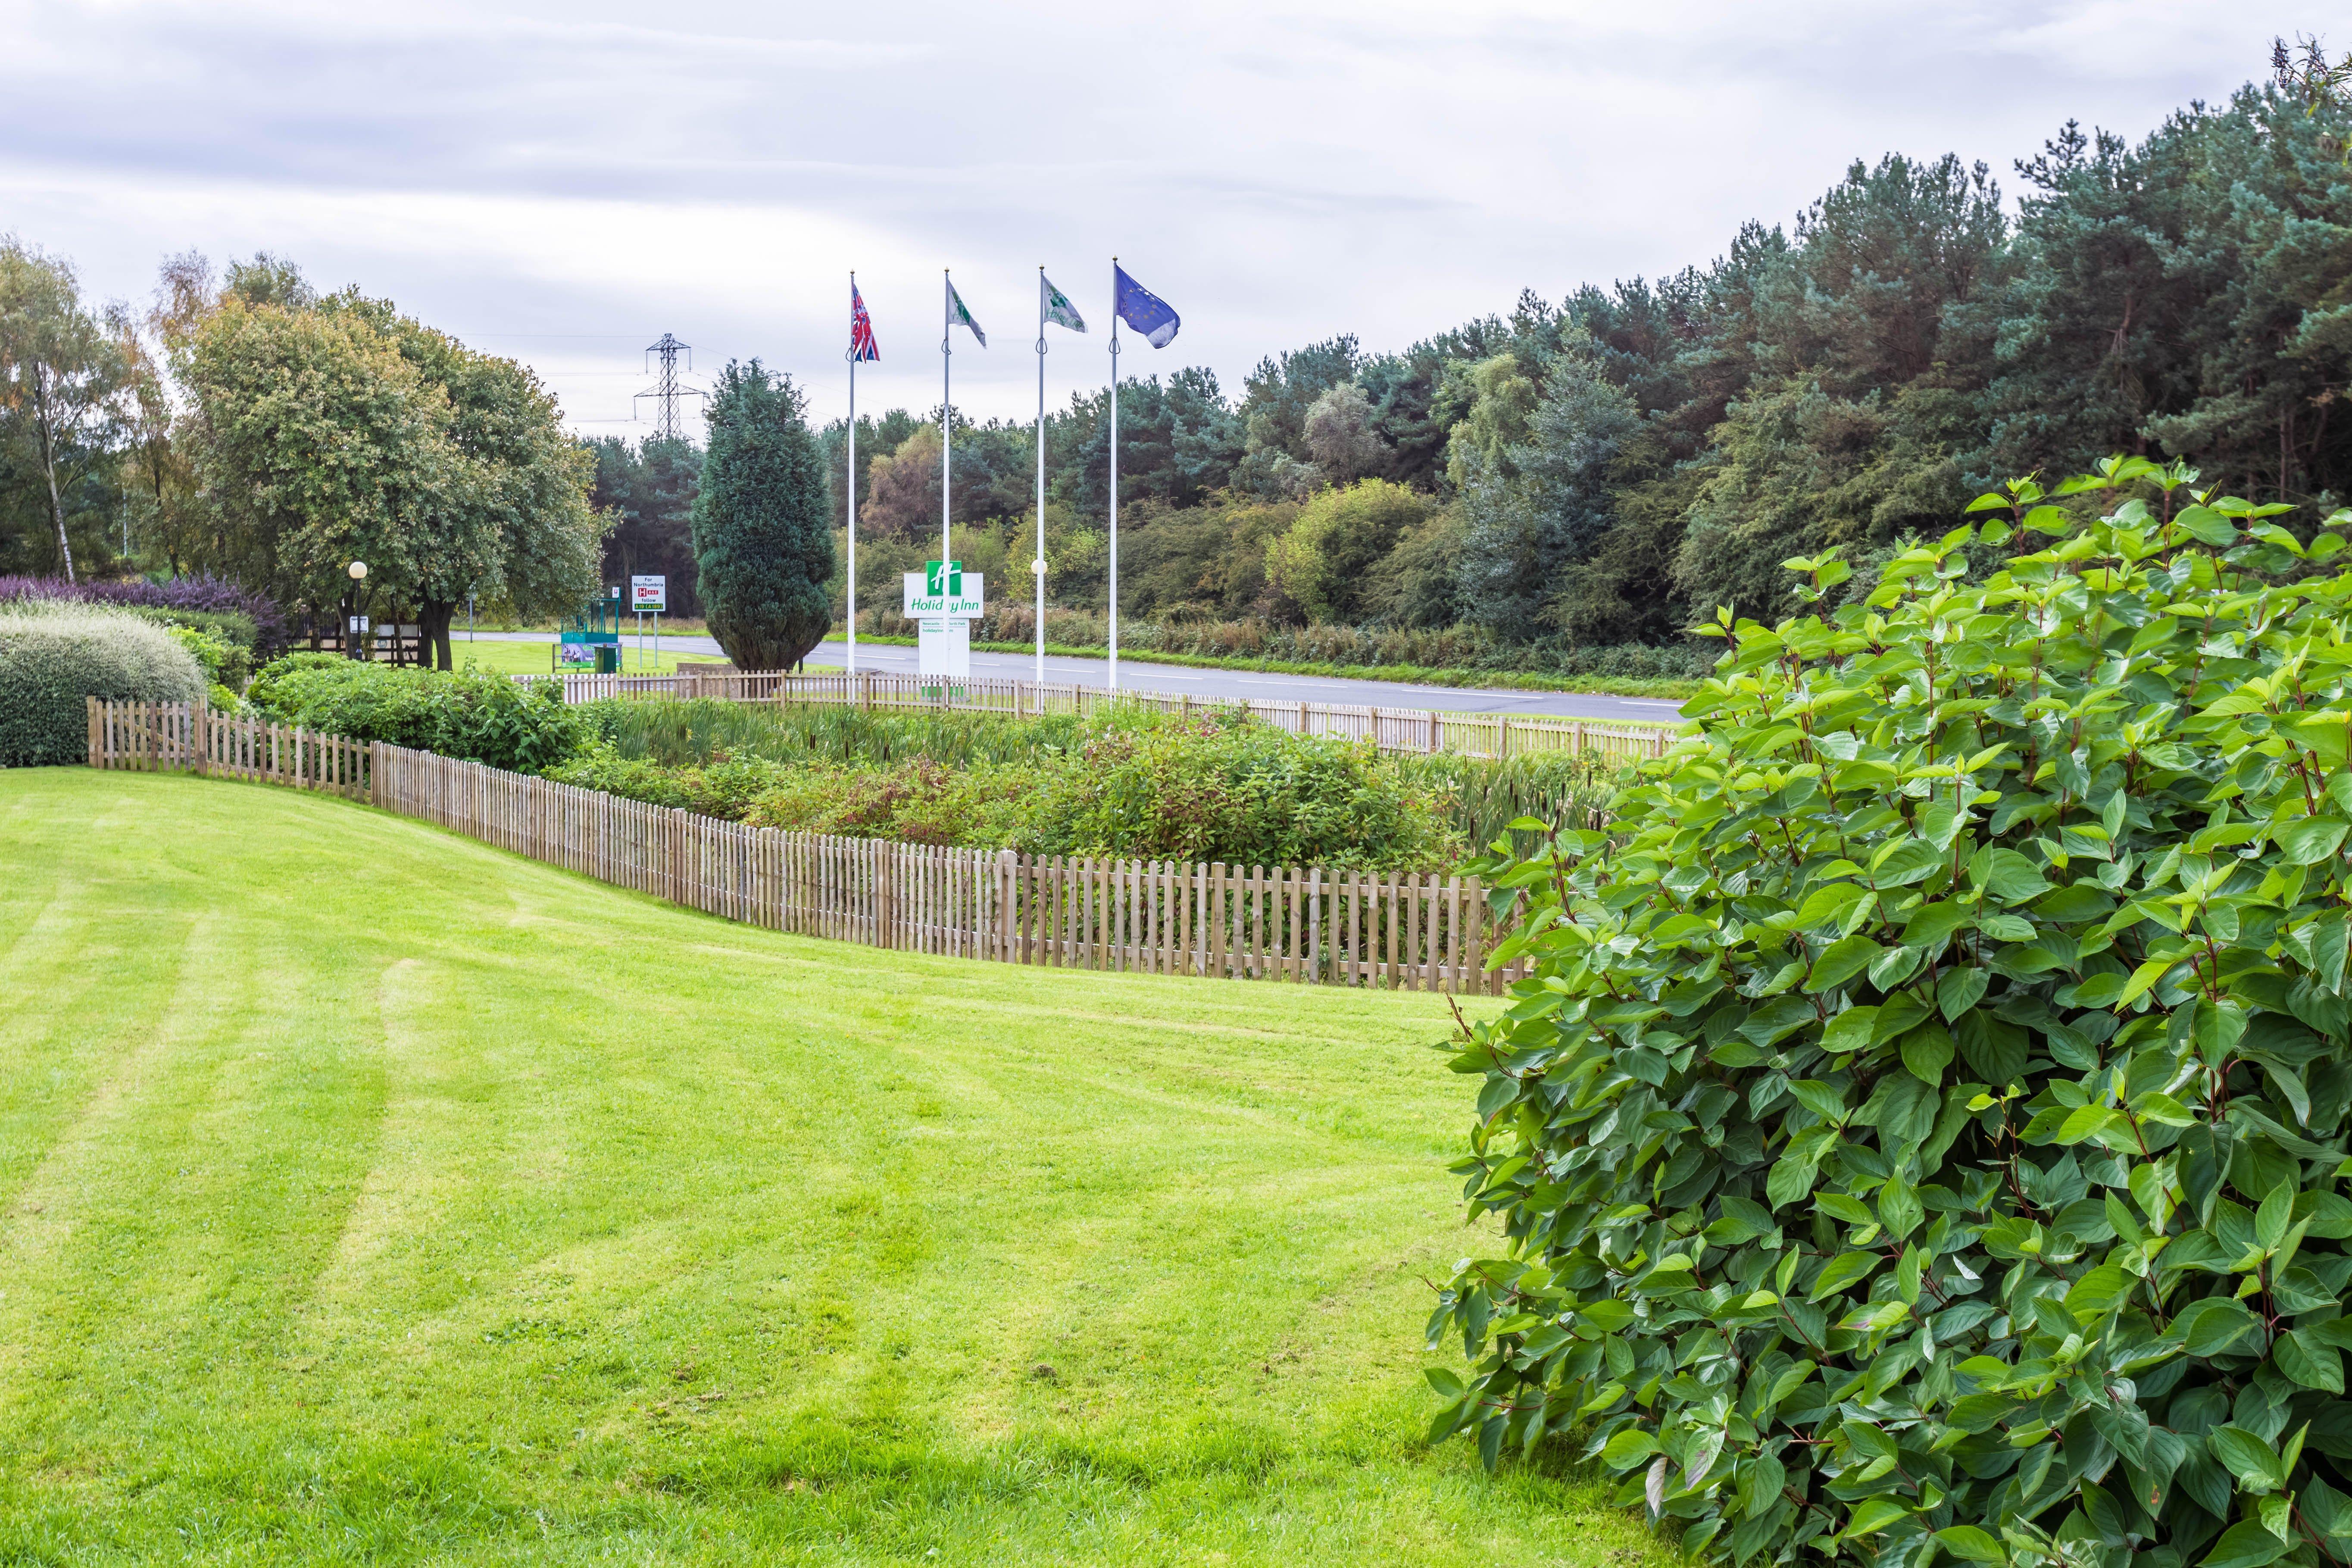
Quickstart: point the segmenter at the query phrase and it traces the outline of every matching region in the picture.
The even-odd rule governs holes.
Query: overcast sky
[[[859,374],[860,408],[938,404],[940,268],[949,268],[992,346],[958,345],[956,402],[977,416],[1024,416],[1034,407],[1035,267],[1044,263],[1094,331],[1051,337],[1049,398],[1105,381],[1110,256],[1182,313],[1177,342],[1121,356],[1129,374],[1206,363],[1233,392],[1260,356],[1348,331],[1385,350],[1539,293],[1708,261],[1746,217],[1784,223],[1859,157],[1954,153],[1989,162],[2014,198],[2011,167],[2070,117],[2139,136],[2190,99],[2219,100],[2264,68],[2271,37],[2325,23],[2324,10],[2257,0],[1995,0],[1474,4],[1022,5],[445,4],[278,5],[0,1],[0,228],[75,259],[93,294],[143,299],[164,254],[194,247],[219,263],[265,248],[293,258],[323,288],[351,283],[478,346],[535,365],[583,433],[642,434],[645,346],[667,331],[692,344],[698,380],[730,356],[757,356],[803,382],[820,417],[843,411],[847,272],[857,270],[885,358]]]

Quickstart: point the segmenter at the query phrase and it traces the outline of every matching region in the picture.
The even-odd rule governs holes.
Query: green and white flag
[[[1045,290],[1044,320],[1081,333],[1087,330],[1076,308],[1058,288],[1044,278],[1040,273]]]
[[[986,346],[985,335],[972,317],[950,280],[948,287],[949,307],[949,326],[961,325],[969,329],[982,347]]]

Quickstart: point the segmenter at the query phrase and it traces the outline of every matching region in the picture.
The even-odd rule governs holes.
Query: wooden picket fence
[[[1093,711],[1119,703],[1187,715],[1239,708],[1263,722],[1297,733],[1368,741],[1383,752],[1458,753],[1496,759],[1535,752],[1565,751],[1618,761],[1664,756],[1678,729],[1676,725],[1628,725],[1568,718],[1333,704],[1272,699],[1206,699],[1178,693],[999,679],[970,679],[951,685],[905,673],[816,674],[520,675],[517,681],[558,683],[567,704],[632,695],[710,698],[732,701],[847,706],[875,710],[965,711],[1019,717]]]
[[[1496,994],[1520,974],[1516,964],[1489,973],[1484,963],[1496,935],[1479,879],[1447,875],[1379,876],[1317,868],[1031,857],[1009,851],[909,845],[754,827],[381,742],[357,742],[256,721],[218,717],[203,706],[91,702],[89,715],[92,767],[184,771],[334,792],[551,865],[733,921],[882,948],[1061,967]]]
[[[362,800],[371,799],[371,744],[304,729],[214,717],[205,705],[87,700],[89,764],[96,768],[140,771],[194,771],[216,776],[277,784]]]

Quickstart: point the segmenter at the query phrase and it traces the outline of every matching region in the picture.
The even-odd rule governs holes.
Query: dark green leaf
[[[2222,1353],[2258,1324],[2243,1305],[2225,1298],[2206,1298],[2181,1310],[2173,1325],[2173,1331],[2181,1335],[2187,1353],[2202,1358]]]
[[[2288,823],[2276,831],[2273,837],[2284,863],[2305,867],[2331,858],[2342,844],[2351,825],[2341,819],[2312,817]]]
[[[1879,944],[1866,937],[1856,935],[1843,938],[1827,947],[1814,962],[1805,985],[1807,993],[1820,993],[1842,985],[1862,973],[1882,951]]]
[[[1838,1255],[1826,1265],[1808,1293],[1808,1300],[1817,1302],[1868,1276],[1882,1259],[1878,1254],[1857,1250],[1850,1250]]]
[[[2345,1392],[2345,1377],[2340,1352],[2319,1341],[2312,1330],[2296,1330],[2280,1337],[2273,1346],[2273,1354],[2280,1371],[2303,1387],[2340,1394]]]
[[[1929,1085],[1940,1085],[1945,1068],[1952,1059],[1954,1047],[1951,1036],[1940,1024],[1929,1023],[1915,1028],[1903,1037],[1899,1049],[1906,1068],[1923,1082]]]
[[[2208,1450],[2237,1479],[2242,1488],[2259,1493],[2277,1490],[2285,1483],[2284,1468],[2276,1452],[2261,1436],[2234,1424],[2224,1424],[2207,1435]]]
[[[1990,980],[1990,973],[1979,968],[1956,966],[1946,971],[1938,980],[1937,988],[1938,1006],[1947,1020],[1954,1020],[1975,1005],[1983,994]]]
[[[2243,1520],[2226,1530],[2200,1563],[2200,1568],[2263,1568],[2285,1553],[2288,1544],[2256,1521]]]
[[[2005,1554],[1998,1540],[1986,1531],[1976,1526],[1964,1524],[1948,1527],[1935,1532],[1935,1540],[1955,1557],[1969,1562],[1996,1563],[2005,1561]]]

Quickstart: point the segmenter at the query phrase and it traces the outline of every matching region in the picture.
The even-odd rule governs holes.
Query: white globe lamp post
[[[352,560],[347,569],[352,586],[347,601],[349,608],[346,619],[345,640],[347,657],[356,658],[363,657],[359,640],[359,592],[369,569],[363,561]]]

